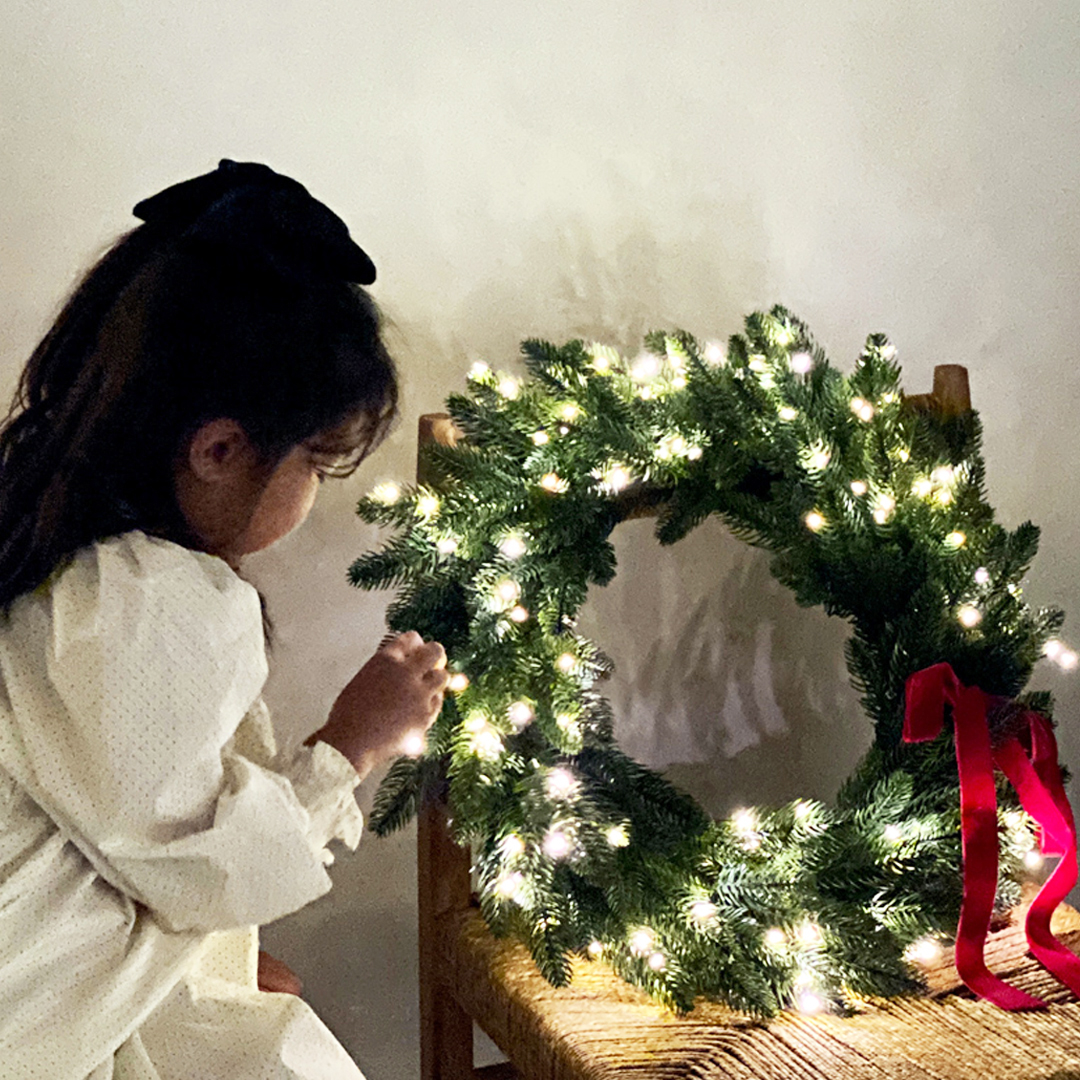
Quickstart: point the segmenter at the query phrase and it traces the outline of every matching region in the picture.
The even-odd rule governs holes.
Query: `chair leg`
[[[421,1080],[474,1080],[473,1053],[473,1021],[454,998],[443,976],[439,929],[440,916],[469,907],[470,898],[469,854],[452,843],[445,822],[445,807],[433,803],[421,811],[418,822],[418,881]]]

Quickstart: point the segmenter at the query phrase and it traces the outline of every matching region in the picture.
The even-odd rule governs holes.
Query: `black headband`
[[[302,184],[259,163],[238,163],[224,158],[215,171],[177,183],[138,203],[132,213],[152,227],[163,227],[217,243],[232,242],[258,250],[284,273],[302,267],[306,272],[368,285],[376,279],[376,269],[370,258],[351,238],[346,224],[322,203],[312,197]]]

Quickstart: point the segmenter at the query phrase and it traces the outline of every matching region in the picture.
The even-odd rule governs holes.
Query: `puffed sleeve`
[[[204,931],[268,922],[302,906],[328,890],[326,844],[335,835],[355,846],[360,831],[353,793],[358,778],[346,759],[320,743],[279,768],[244,755],[235,735],[256,701],[267,673],[258,593],[220,560],[133,532],[84,550],[49,585],[13,605],[7,632],[0,639],[0,670],[9,696],[11,724],[1,761],[109,883],[149,908],[166,929]]]

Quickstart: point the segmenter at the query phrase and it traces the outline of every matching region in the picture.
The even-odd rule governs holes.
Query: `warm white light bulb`
[[[603,482],[613,491],[620,491],[629,485],[631,481],[631,475],[626,469],[620,466],[614,466],[603,473]]]
[[[952,548],[958,548],[962,546],[966,543],[966,534],[958,530],[954,530],[945,537],[945,545]]]
[[[718,908],[716,904],[706,900],[700,900],[692,903],[689,910],[692,917],[699,922],[706,922],[712,920],[718,913]]]
[[[524,539],[518,534],[510,534],[502,539],[498,546],[501,553],[504,557],[515,561],[527,552],[527,545]]]
[[[886,494],[881,494],[876,500],[873,515],[875,522],[880,525],[886,523],[891,517],[895,508],[895,500],[890,496]]]
[[[894,844],[900,842],[903,838],[903,832],[900,826],[895,824],[888,824],[883,830],[883,835],[886,841]]]
[[[977,584],[984,585],[988,584],[991,579],[990,571],[985,567],[979,567],[974,574],[974,579]]]
[[[640,956],[648,954],[653,951],[655,940],[655,936],[652,931],[647,928],[643,927],[637,929],[630,935],[629,944],[631,951],[635,954]]]
[[[422,755],[426,747],[426,740],[424,734],[420,732],[410,732],[404,738],[401,743],[401,751],[405,756],[412,757],[418,757]]]
[[[573,848],[573,843],[571,839],[564,831],[557,829],[552,829],[545,835],[542,845],[543,852],[550,858],[556,860],[566,858],[571,852]]]
[[[512,377],[504,377],[499,382],[497,386],[498,392],[503,396],[511,400],[517,397],[520,390],[520,385],[516,379]]]
[[[732,814],[731,819],[732,826],[738,833],[749,833],[756,830],[758,823],[757,815],[752,810],[743,808],[737,810]]]
[[[960,623],[966,628],[971,629],[978,625],[982,619],[982,613],[976,606],[969,604],[964,604],[957,609],[956,616]]]
[[[851,482],[850,487],[853,494],[857,496],[862,496],[866,494],[869,486],[863,480],[858,480]]]
[[[547,774],[545,785],[548,796],[555,799],[568,799],[578,791],[578,782],[574,775],[568,769],[556,767]]]
[[[806,458],[807,467],[813,471],[820,471],[826,468],[830,460],[831,456],[830,452],[824,447],[817,447],[808,454]]]
[[[637,381],[646,382],[656,378],[660,369],[660,359],[653,354],[645,353],[636,359],[631,368],[631,375]]]
[[[589,348],[589,354],[592,359],[592,369],[598,373],[605,374],[611,371],[613,366],[617,365],[622,359],[615,348],[595,342]]]
[[[821,1013],[825,1008],[825,1001],[820,995],[808,990],[804,990],[797,995],[796,1004],[798,1011],[806,1015],[815,1015]]]
[[[655,971],[662,971],[666,966],[666,959],[661,952],[655,951],[649,956],[648,963],[650,968]]]
[[[1077,667],[1078,662],[1080,658],[1076,652],[1070,649],[1064,649],[1059,655],[1057,661],[1060,667],[1065,670],[1071,670]]]
[[[706,347],[704,353],[704,357],[707,363],[713,366],[718,366],[724,363],[726,356],[723,346],[715,342],[710,342]]]
[[[436,543],[436,548],[439,553],[445,555],[453,554],[458,550],[459,542],[456,538],[449,537],[439,539]]]
[[[604,951],[604,945],[598,940],[595,939],[588,944],[587,951],[589,956],[595,959],[601,957]]]
[[[778,948],[783,947],[787,941],[786,933],[779,927],[772,927],[765,932],[764,939],[766,944],[773,948]]]
[[[528,609],[521,605],[516,605],[509,611],[508,616],[511,621],[518,624],[526,622],[530,617],[530,613]]]
[[[504,748],[501,736],[496,729],[489,724],[485,724],[474,732],[470,741],[470,747],[477,756],[486,760],[495,760],[501,756]]]
[[[563,421],[571,422],[577,418],[581,412],[580,408],[576,403],[570,402],[561,406],[558,411],[559,416]]]
[[[494,594],[496,598],[506,604],[510,604],[518,599],[520,595],[520,585],[511,579],[504,579],[497,583],[494,590]]]
[[[504,837],[500,844],[503,855],[507,858],[514,858],[519,857],[525,853],[526,847],[524,840],[517,833],[511,833]]]
[[[516,701],[509,706],[508,711],[508,717],[513,727],[519,732],[529,725],[533,720],[535,715],[533,709],[527,702],[521,701]]]
[[[439,497],[431,493],[422,495],[417,498],[416,507],[417,513],[423,517],[432,517],[438,513],[440,506],[440,502]]]
[[[811,531],[817,532],[824,528],[826,520],[820,512],[815,510],[805,515],[804,522]]]
[[[490,373],[490,368],[488,364],[482,361],[476,361],[471,366],[468,374],[470,379],[476,380],[481,379]]]
[[[465,690],[469,685],[469,680],[467,675],[462,672],[455,672],[450,677],[447,684],[449,690],[456,693]]]
[[[522,873],[516,871],[499,876],[495,884],[495,890],[497,894],[506,899],[516,898],[520,895],[525,879]]]
[[[624,824],[619,824],[611,827],[606,831],[605,836],[607,843],[614,848],[622,848],[629,845],[630,839],[628,830]]]
[[[577,664],[577,658],[571,653],[567,652],[560,655],[556,663],[560,671],[567,674],[573,671]]]
[[[927,965],[935,963],[942,957],[943,951],[941,944],[935,939],[930,937],[924,937],[909,945],[904,954],[906,959],[910,962],[915,962]]]
[[[566,483],[554,472],[545,473],[539,482],[543,489],[551,493],[558,493],[564,491],[566,487]]]
[[[390,481],[379,483],[372,491],[369,497],[373,500],[387,505],[395,503],[401,498],[401,489],[397,483]]]
[[[933,490],[933,485],[931,481],[924,477],[916,480],[912,486],[912,493],[918,497],[923,498],[929,497]]]
[[[1043,865],[1044,860],[1042,855],[1038,849],[1033,848],[1025,854],[1024,859],[1025,866],[1029,869],[1033,870],[1038,869]]]
[[[532,434],[531,438],[533,443],[538,446],[547,444],[549,440],[549,434],[544,430],[538,430]]]
[[[795,353],[791,357],[790,364],[792,371],[798,374],[806,374],[810,372],[814,365],[813,356],[808,352],[803,351]]]
[[[814,923],[808,922],[801,925],[797,932],[798,939],[803,945],[812,946],[822,943],[822,936],[820,928]]]
[[[487,717],[481,710],[474,710],[467,715],[463,722],[463,728],[467,731],[475,733],[484,729],[487,724]]]
[[[797,418],[798,414],[798,410],[790,406],[783,406],[778,409],[778,414],[781,420],[787,421],[791,421]]]

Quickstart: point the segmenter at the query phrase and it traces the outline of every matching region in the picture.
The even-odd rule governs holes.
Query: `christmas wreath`
[[[724,349],[681,332],[652,334],[632,361],[603,344],[525,342],[525,380],[475,364],[466,394],[450,396],[448,411],[463,437],[457,445],[429,445],[423,452],[424,485],[379,484],[358,506],[362,519],[394,530],[383,545],[351,566],[351,581],[362,588],[398,588],[387,617],[393,631],[414,629],[445,644],[455,676],[424,753],[395,762],[378,793],[372,827],[383,834],[406,823],[426,797],[447,797],[455,839],[472,847],[481,910],[495,934],[520,936],[549,981],[566,982],[571,953],[602,957],[626,979],[679,1011],[701,994],[761,1016],[785,1007],[845,1010],[860,996],[897,994],[918,987],[918,959],[954,932],[962,895],[960,807],[951,727],[918,745],[904,742],[905,684],[912,674],[948,662],[959,681],[1011,706],[991,710],[991,729],[1005,728],[1018,705],[1049,718],[1049,695],[1020,696],[1037,659],[1055,649],[1061,613],[1027,606],[1019,585],[1037,549],[1038,529],[1029,522],[1010,532],[996,523],[985,495],[978,417],[904,399],[893,348],[883,335],[870,335],[850,377],[831,366],[800,320],[779,308],[750,316]],[[718,515],[737,536],[772,553],[772,571],[802,605],[818,605],[851,624],[846,662],[874,731],[874,743],[831,807],[804,798],[778,808],[747,808],[716,822],[665,779],[623,755],[613,739],[611,710],[596,688],[611,666],[601,649],[578,633],[575,620],[590,584],[606,584],[616,572],[611,530],[645,508],[657,513],[659,542],[672,544],[709,515]],[[997,821],[1001,849],[997,905],[1012,905],[1035,838],[1031,820],[1002,786]]]

